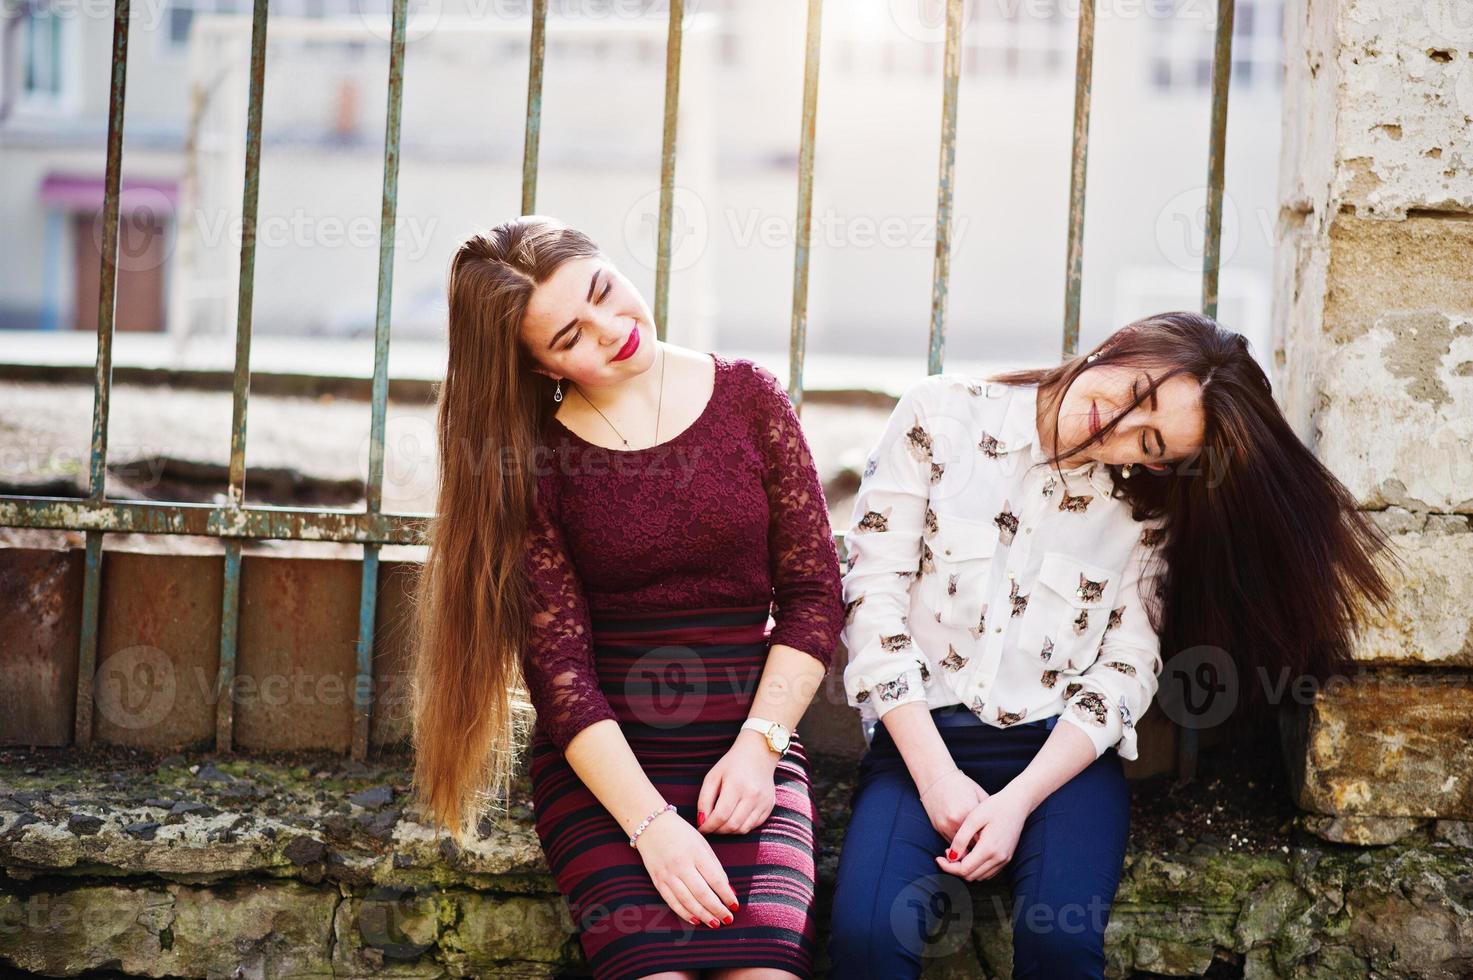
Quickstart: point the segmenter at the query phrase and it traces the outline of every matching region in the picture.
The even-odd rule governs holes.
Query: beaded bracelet
[[[665,812],[677,809],[676,805],[672,803],[666,803],[665,806],[655,811],[645,818],[634,832],[629,838],[629,846],[635,847],[637,839],[653,819]]]

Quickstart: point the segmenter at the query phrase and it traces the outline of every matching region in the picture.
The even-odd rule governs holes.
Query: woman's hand
[[[670,908],[688,922],[713,927],[731,920],[731,913],[738,908],[738,901],[725,872],[707,840],[683,818],[671,810],[652,820],[638,836],[636,847],[655,887]]]
[[[775,804],[774,773],[779,756],[769,747],[763,734],[750,728],[739,732],[732,747],[706,775],[698,796],[698,827],[701,833],[746,833],[765,822]]]
[[[936,859],[942,870],[970,881],[991,877],[1011,860],[1026,819],[1031,811],[1031,804],[1020,794],[1005,787],[999,793],[990,795],[976,806],[966,818],[953,836],[948,854]]]
[[[952,839],[963,822],[979,803],[988,797],[986,791],[961,769],[957,768],[934,779],[927,786],[921,787],[921,800],[932,825],[943,838]]]

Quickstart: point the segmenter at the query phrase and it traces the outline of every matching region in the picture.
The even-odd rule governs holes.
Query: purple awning
[[[68,211],[96,212],[103,207],[105,196],[105,185],[103,176],[91,177],[52,173],[44,178],[41,185],[41,198],[44,204],[56,206]],[[156,212],[172,212],[177,204],[178,186],[176,181],[160,179],[125,179],[121,181],[119,201],[120,212],[150,209]]]

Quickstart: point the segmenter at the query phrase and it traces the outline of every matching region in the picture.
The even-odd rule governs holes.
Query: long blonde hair
[[[528,602],[524,542],[537,485],[531,464],[543,428],[555,409],[552,380],[533,370],[535,364],[519,336],[530,295],[567,260],[601,254],[590,238],[547,216],[524,215],[466,239],[453,257],[448,282],[448,364],[437,402],[439,485],[435,516],[427,523],[428,553],[417,584],[413,612],[410,706],[414,756],[413,791],[434,823],[463,845],[485,806],[504,800],[526,737],[530,714],[520,660],[526,639]]]

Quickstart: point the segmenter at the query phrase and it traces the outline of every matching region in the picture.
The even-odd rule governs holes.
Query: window
[[[1071,76],[1078,25],[1072,11],[1079,0],[971,0],[963,5],[961,40],[961,73],[968,77],[1007,77],[1026,78]],[[882,2],[841,7],[836,30],[837,64],[839,72],[924,77],[937,76],[943,68],[945,41],[945,0],[917,0],[904,6],[905,17],[896,5]]]
[[[970,5],[970,21],[964,25],[962,68],[964,74],[974,77],[1010,77],[1029,78],[1071,75],[1078,34],[1077,17],[1066,14],[1066,0],[997,0]],[[1077,12],[1077,2],[1069,7]]]
[[[71,49],[74,42],[74,25],[70,19],[38,2],[26,11],[22,30],[23,56],[22,98],[27,105],[53,110],[60,108],[72,99],[74,89],[70,73],[75,70],[75,60]]]
[[[1160,91],[1198,91],[1210,89],[1217,8],[1208,0],[1165,0],[1162,9],[1153,13],[1148,75],[1151,86]],[[1284,66],[1282,43],[1283,0],[1237,0],[1234,13],[1231,87],[1267,87],[1282,85]]]
[[[176,53],[182,53],[187,46],[191,26],[196,15],[214,13],[251,15],[254,8],[253,0],[169,0],[166,23],[168,44]],[[316,18],[370,14],[388,16],[391,10],[391,0],[270,0],[270,14],[272,18],[285,17]]]

